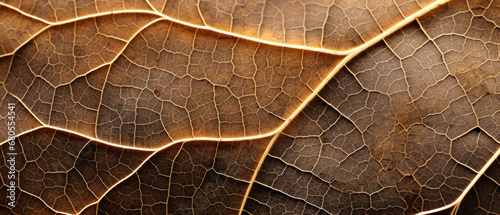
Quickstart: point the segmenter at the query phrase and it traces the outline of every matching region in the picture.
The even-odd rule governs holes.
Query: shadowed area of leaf
[[[470,190],[464,198],[461,203],[458,207],[457,214],[463,215],[468,214],[475,214],[479,215],[484,214],[500,214],[500,205],[498,204],[498,200],[500,197],[500,160],[497,158],[491,166],[487,170],[476,183],[474,187]]]
[[[25,214],[30,210],[37,211],[51,209],[61,212],[70,213],[93,210],[91,206],[97,203],[99,211],[110,214],[123,214],[127,212],[140,211],[147,213],[165,214],[166,209],[171,213],[182,213],[186,210],[198,213],[202,211],[209,213],[219,212],[224,214],[238,212],[248,184],[270,138],[251,141],[237,142],[189,142],[176,144],[158,152],[147,152],[113,147],[63,132],[46,129],[38,129],[22,136],[17,140],[16,151],[20,152],[16,158],[17,182],[21,191],[17,195],[20,205],[30,202],[31,208],[15,207],[11,212]],[[8,181],[7,176],[9,168],[5,162],[0,168],[4,181]],[[9,147],[5,143],[1,149],[4,156]],[[2,156],[2,161],[8,160]],[[189,209],[193,204],[195,208]]]

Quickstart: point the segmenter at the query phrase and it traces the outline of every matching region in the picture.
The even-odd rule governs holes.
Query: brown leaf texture
[[[2,0],[0,6],[0,123],[1,162],[0,214],[433,214],[498,214],[500,193],[500,0],[373,1],[271,0],[243,1],[118,0],[114,1]],[[16,207],[8,206],[9,172],[11,168],[8,139],[10,102],[15,104],[15,161]]]

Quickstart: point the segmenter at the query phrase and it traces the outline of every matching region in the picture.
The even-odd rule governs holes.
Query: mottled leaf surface
[[[500,214],[500,161],[500,1],[437,0],[433,1],[352,1],[290,0],[246,1],[119,0],[115,1],[3,0],[0,4],[0,97],[1,161],[0,214],[432,214]],[[16,125],[16,208],[8,207],[6,197],[9,180],[8,103],[15,103]]]

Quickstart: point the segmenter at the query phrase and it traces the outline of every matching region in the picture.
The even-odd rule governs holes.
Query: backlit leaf
[[[2,0],[0,6],[0,123],[1,163],[0,214],[431,214],[499,214],[500,96],[500,1],[429,0],[423,1],[349,1],[293,0],[241,1],[122,0],[112,1]],[[10,113],[11,102],[15,105],[15,145],[9,145]],[[10,183],[15,183],[15,207],[9,206]]]

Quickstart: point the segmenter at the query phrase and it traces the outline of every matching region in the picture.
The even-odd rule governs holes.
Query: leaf
[[[1,129],[6,135],[9,128],[8,103],[15,103],[16,146],[11,150],[7,135],[0,136],[2,154],[0,195],[7,196],[11,180],[16,184],[16,207],[9,207],[7,197],[0,200],[1,214],[270,214],[427,214],[431,213],[464,214],[499,213],[496,205],[498,181],[500,85],[498,75],[500,66],[499,1],[308,1],[74,1],[1,1],[0,6],[0,83]],[[12,151],[17,152],[15,165],[9,163]],[[9,178],[10,167],[15,169],[15,181]]]

